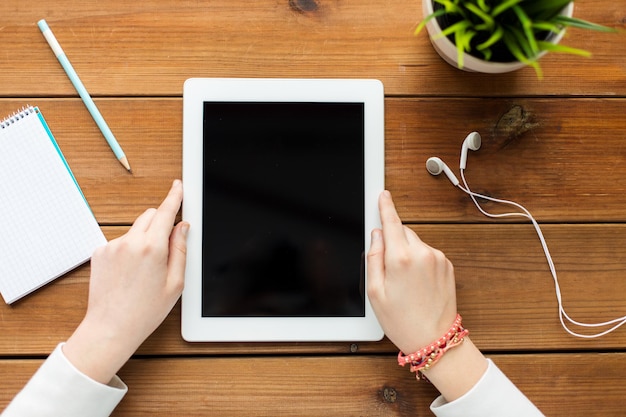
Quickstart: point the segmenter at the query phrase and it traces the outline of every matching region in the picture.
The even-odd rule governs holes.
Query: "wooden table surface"
[[[323,0],[99,1],[50,0],[37,3],[4,1],[0,5],[0,116],[27,104],[40,106],[107,237],[122,235],[139,213],[161,201],[174,177],[181,177],[182,85],[187,77],[242,77],[377,78],[385,84],[386,186],[394,194],[401,217],[428,243],[443,250],[456,267],[459,309],[475,341],[548,416],[623,415],[626,368],[626,327],[594,341],[572,338],[560,327],[552,278],[535,232],[529,223],[487,220],[478,213],[468,198],[442,178],[430,177],[423,166],[427,158],[436,154],[456,168],[462,139],[475,129],[483,135],[483,148],[469,156],[467,175],[474,190],[525,204],[542,225],[559,274],[565,307],[573,318],[584,321],[600,321],[626,314],[626,48],[625,35],[570,30],[563,42],[593,51],[591,60],[552,53],[541,61],[545,76],[539,81],[531,68],[496,76],[464,73],[440,60],[426,36],[411,34],[422,15],[420,0]],[[182,415],[187,416],[325,416],[424,416],[437,391],[395,364],[396,349],[387,339],[374,343],[185,343],[181,337],[179,305],[119,374],[131,388],[114,416]],[[0,409],[5,406],[59,341],[66,340],[85,312],[89,270],[87,264],[12,306],[0,305]],[[135,174],[130,176],[116,160],[35,24],[45,17],[126,152]],[[583,0],[576,2],[575,16],[624,30],[626,9],[621,1]]]

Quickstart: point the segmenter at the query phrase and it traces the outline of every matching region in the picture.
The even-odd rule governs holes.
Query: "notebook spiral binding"
[[[4,119],[0,120],[0,129],[4,129],[10,126],[19,120],[24,118],[29,115],[37,112],[36,108],[29,105],[22,107],[22,109],[15,112]]]

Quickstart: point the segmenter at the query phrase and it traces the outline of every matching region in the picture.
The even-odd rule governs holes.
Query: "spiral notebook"
[[[0,122],[0,292],[6,303],[10,304],[89,260],[96,247],[106,244],[106,240],[89,206],[38,107],[27,107]]]

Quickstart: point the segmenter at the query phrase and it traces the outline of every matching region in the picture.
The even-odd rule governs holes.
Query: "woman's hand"
[[[411,229],[402,225],[389,192],[384,190],[379,199],[379,206],[382,228],[373,230],[370,250],[368,254],[368,295],[376,315],[388,338],[405,354],[410,354],[426,346],[443,336],[451,326],[457,314],[455,279],[453,266],[443,253],[423,243]],[[487,361],[467,336],[463,343],[446,352],[437,362],[424,373],[447,401],[453,401],[468,392],[479,380],[487,369]]]
[[[368,255],[368,294],[377,317],[388,338],[405,353],[412,353],[439,338],[449,329],[455,319],[457,311],[454,270],[451,263],[442,252],[427,245],[410,229],[402,224],[389,192],[384,190],[379,199],[379,208],[383,230],[376,229],[372,231],[371,246]]]
[[[149,335],[162,323],[179,298],[183,288],[186,257],[186,237],[189,225],[183,221],[173,228],[176,215],[180,208],[183,196],[182,182],[176,180],[165,199],[158,209],[149,209],[140,215],[127,233],[95,251],[91,260],[91,274],[87,312],[85,318],[63,348],[64,354],[79,370],[99,382],[108,383],[117,372]]]

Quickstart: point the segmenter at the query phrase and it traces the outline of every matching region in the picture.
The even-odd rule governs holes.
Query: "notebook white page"
[[[0,123],[0,291],[6,303],[11,303],[89,260],[95,248],[107,243],[99,226],[41,114],[37,108],[30,107],[5,120]]]

